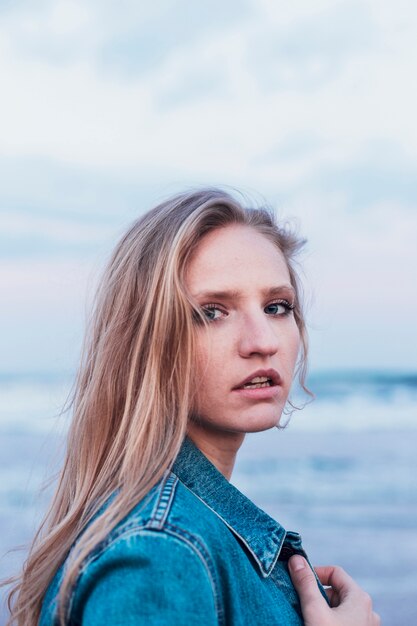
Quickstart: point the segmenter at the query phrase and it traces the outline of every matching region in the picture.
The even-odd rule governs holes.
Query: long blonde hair
[[[89,553],[161,478],[174,461],[185,435],[192,402],[194,347],[194,317],[196,312],[184,285],[184,274],[188,259],[205,233],[232,223],[242,224],[256,229],[275,243],[285,257],[296,296],[294,314],[300,332],[302,347],[298,369],[301,385],[305,384],[307,344],[305,325],[300,302],[300,287],[294,265],[294,256],[304,243],[288,228],[277,225],[271,212],[264,208],[245,208],[237,199],[221,190],[209,188],[180,194],[162,203],[138,219],[129,229],[116,246],[98,288],[72,398],[73,417],[68,435],[65,459],[51,507],[35,537],[21,575],[9,595],[10,624],[29,626],[37,624],[44,595],[53,577],[77,539],[60,589],[59,602],[62,624],[67,614],[69,594],[77,579],[81,565]],[[109,497],[117,491],[116,496],[102,514],[93,518]]]

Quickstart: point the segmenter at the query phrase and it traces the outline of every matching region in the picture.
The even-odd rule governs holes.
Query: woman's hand
[[[373,611],[371,599],[342,568],[333,566],[319,567],[315,569],[318,577],[323,585],[331,587],[326,590],[330,604],[330,608],[326,603],[318,587],[314,574],[305,559],[298,555],[289,558],[289,569],[293,583],[299,595],[305,626],[380,626],[380,617]]]

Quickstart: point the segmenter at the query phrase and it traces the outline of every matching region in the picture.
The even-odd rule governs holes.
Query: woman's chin
[[[251,433],[266,431],[279,426],[281,415],[273,415],[267,418],[248,420],[245,425],[245,433]]]

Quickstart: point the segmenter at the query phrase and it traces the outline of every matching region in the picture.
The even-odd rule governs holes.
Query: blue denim
[[[303,624],[299,601],[287,569],[288,558],[295,553],[305,555],[299,534],[289,532],[256,506],[224,478],[187,437],[172,469],[127,516],[89,556],[84,564],[71,596],[69,625],[74,626],[195,626],[299,626]],[[53,580],[45,596],[39,624],[45,626],[57,625],[56,598],[65,562]]]

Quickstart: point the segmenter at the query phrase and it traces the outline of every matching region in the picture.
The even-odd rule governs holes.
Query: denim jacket
[[[87,558],[72,592],[69,625],[74,626],[264,626],[299,626],[303,624],[299,601],[287,570],[287,559],[296,552],[305,556],[298,533],[289,532],[256,506],[224,478],[187,437],[172,469]],[[50,585],[44,599],[39,626],[50,626],[58,624],[56,616],[56,598],[65,565],[65,562]]]

